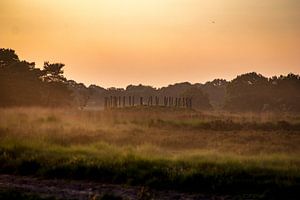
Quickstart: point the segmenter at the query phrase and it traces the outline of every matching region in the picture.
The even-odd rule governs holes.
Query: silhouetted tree
[[[6,49],[2,48],[0,50],[0,67],[5,67],[9,66],[9,65],[20,61],[14,50],[10,49]]]
[[[65,65],[61,63],[55,63],[51,64],[48,62],[44,62],[43,70],[44,74],[43,78],[44,78],[45,81],[50,82],[65,82],[66,80],[67,79],[63,76],[64,70],[63,72],[63,68]]]
[[[43,80],[46,84],[45,85],[45,91],[43,96],[47,106],[59,106],[70,105],[72,102],[72,93],[70,89],[69,91],[67,80],[63,75],[63,68],[65,65],[61,63],[54,63],[52,64],[48,62],[44,62],[43,70]]]
[[[103,105],[103,101],[104,97],[114,98],[123,96],[127,97],[128,104],[131,96],[131,103],[141,97],[148,99],[155,96],[155,103],[159,96],[162,100],[165,96],[171,104],[175,104],[175,98],[177,97],[177,103],[183,103],[184,96],[193,98],[193,107],[201,109],[211,109],[211,103],[218,109],[224,103],[224,109],[234,111],[277,111],[300,112],[300,75],[290,74],[283,76],[268,78],[254,72],[241,75],[229,82],[225,80],[219,79],[203,84],[192,84],[187,82],[179,83],[158,89],[149,86],[139,85],[129,85],[125,90],[121,88],[112,88],[106,89],[93,85],[87,88],[84,84],[73,81],[69,81],[64,77],[63,72],[64,64],[60,63],[53,63],[45,62],[42,70],[36,67],[34,62],[21,61],[14,50],[0,48],[0,106],[33,106],[37,105],[42,106],[67,106],[72,105],[78,107],[84,107],[91,102],[95,105]]]
[[[224,108],[229,110],[240,111],[281,111],[300,112],[300,79],[298,75],[290,74],[286,76],[274,77],[269,79],[259,74],[253,72],[239,76],[235,79],[230,82],[227,88],[227,94],[225,106]]]
[[[34,62],[20,61],[14,50],[8,49],[0,49],[0,92],[1,96],[0,101],[0,106],[30,106],[34,105],[47,106],[49,105],[56,106],[66,105],[69,100],[70,96],[65,84],[64,83],[65,79],[62,74],[62,70],[63,64],[52,64],[46,63],[43,70],[36,68]]]
[[[226,95],[226,89],[229,82],[223,79],[215,79],[215,80],[207,82],[204,84],[199,84],[200,89],[201,88],[203,92],[207,94],[211,105],[215,108],[218,109],[222,108],[224,106]]]
[[[202,91],[199,87],[193,86],[195,87],[192,87],[183,92],[180,96],[185,97],[191,99],[192,99],[192,107],[197,109],[206,110],[211,110],[212,108],[211,104],[209,102],[208,96],[202,92]]]
[[[40,103],[40,87],[42,82],[40,78],[41,72],[40,70],[35,68],[35,63],[30,63],[26,61],[20,61],[18,57],[13,50],[9,49],[0,49],[0,94],[1,92],[0,105],[3,106],[26,105],[32,105]]]

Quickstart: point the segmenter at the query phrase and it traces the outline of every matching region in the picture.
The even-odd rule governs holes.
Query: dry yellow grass
[[[68,109],[21,108],[0,109],[0,128],[2,137],[19,139],[44,142],[62,146],[79,145],[89,145],[99,142],[105,143],[119,147],[126,147],[134,149],[134,151],[144,151],[148,154],[153,154],[173,156],[177,156],[181,154],[202,154],[206,152],[220,154],[226,154],[242,156],[253,156],[272,155],[277,154],[291,156],[296,156],[300,155],[300,135],[298,131],[291,131],[277,130],[273,131],[249,130],[218,131],[201,129],[187,129],[169,126],[163,127],[151,126],[151,122],[158,119],[177,120],[207,121],[222,118],[226,119],[229,118],[241,122],[256,119],[258,122],[275,119],[280,120],[279,116],[269,115],[248,114],[239,116],[227,114],[206,113],[184,112],[134,111],[80,111]]]

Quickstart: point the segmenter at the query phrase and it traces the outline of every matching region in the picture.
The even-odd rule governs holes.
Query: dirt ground
[[[10,175],[0,175],[0,190],[11,190],[11,189],[25,193],[31,193],[36,194],[42,197],[54,197],[58,199],[79,199],[77,200],[100,199],[104,195],[113,195],[117,197],[121,197],[123,199],[133,200],[138,199],[138,200],[147,199],[154,199],[165,200],[169,199],[186,200],[205,200],[212,199],[216,200],[227,199],[234,199],[229,196],[220,196],[210,195],[194,194],[182,193],[174,191],[163,191],[151,190],[143,187],[105,184],[86,181],[63,180],[49,179],[44,179],[33,177],[29,177]]]

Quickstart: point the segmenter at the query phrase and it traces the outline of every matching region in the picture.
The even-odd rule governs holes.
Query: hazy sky
[[[158,87],[181,81],[204,82],[220,77],[230,79],[241,73],[256,71],[266,76],[290,73],[300,73],[300,0],[0,0],[0,48],[11,48],[16,50],[21,59],[36,61],[38,67],[42,67],[43,61],[66,63],[65,72],[66,77],[88,85],[93,83],[106,87],[114,86],[123,87],[129,84],[136,84],[141,83]]]

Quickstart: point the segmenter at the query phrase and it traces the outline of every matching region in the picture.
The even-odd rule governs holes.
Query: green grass
[[[148,126],[155,127],[164,128],[168,129],[169,128],[179,128],[185,130],[189,129],[190,130],[203,130],[226,131],[239,131],[243,130],[266,131],[274,131],[278,130],[285,131],[300,131],[300,123],[292,124],[286,121],[268,122],[256,123],[258,122],[235,122],[232,120],[226,119],[228,120],[213,120],[209,121],[189,120],[165,120],[159,119],[155,120],[153,119],[148,122]]]
[[[142,185],[160,189],[173,189],[192,192],[242,194],[253,193],[262,195],[277,197],[281,195],[299,195],[300,181],[300,137],[298,129],[286,129],[277,124],[281,121],[287,121],[290,117],[260,120],[258,115],[254,122],[252,116],[239,118],[228,115],[224,116],[220,119],[212,114],[207,114],[183,111],[162,112],[158,111],[138,111],[128,110],[124,111],[82,112],[67,110],[21,109],[4,109],[0,118],[0,172],[25,175],[35,175],[51,178],[84,179],[114,183],[119,183],[133,185]],[[272,124],[273,129],[244,128],[247,123]],[[217,119],[227,124],[217,125],[218,128],[208,128],[199,124],[215,124]],[[229,126],[226,122],[238,124],[241,128],[226,129],[222,130],[222,126]],[[297,126],[298,121],[290,121],[288,126]]]

